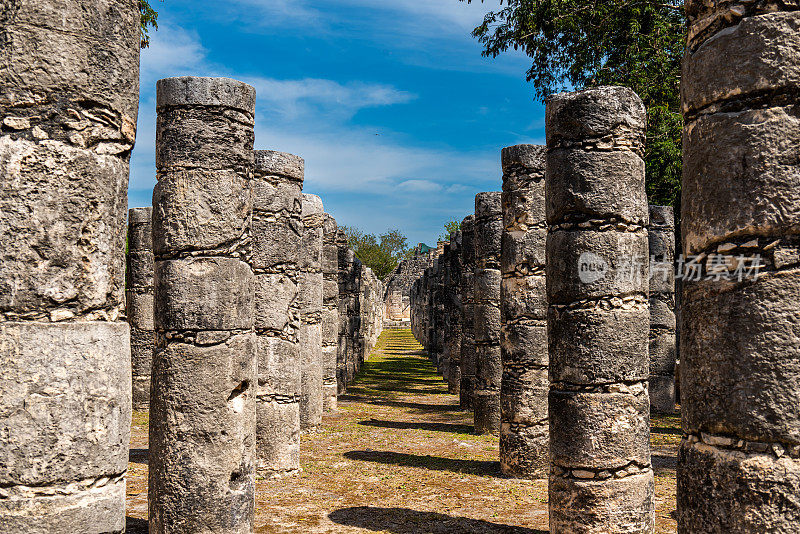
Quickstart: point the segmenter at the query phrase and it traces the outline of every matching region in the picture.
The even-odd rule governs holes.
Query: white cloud
[[[348,118],[361,109],[407,103],[416,98],[414,94],[383,84],[368,83],[356,81],[344,84],[325,79],[280,80],[268,78],[246,78],[242,79],[255,87],[257,94],[257,104],[260,109],[273,113],[277,113],[289,119],[297,119],[304,115],[322,112],[338,118]]]
[[[442,186],[435,182],[428,180],[412,179],[410,180],[406,180],[401,182],[396,185],[397,189],[410,192],[437,192],[442,190]]]
[[[154,90],[156,81],[163,77],[193,74],[207,69],[206,58],[207,51],[203,47],[197,34],[186,30],[178,26],[167,23],[161,23],[158,30],[151,30],[151,40],[149,48],[143,50],[141,54],[140,77],[141,85],[144,90]]]

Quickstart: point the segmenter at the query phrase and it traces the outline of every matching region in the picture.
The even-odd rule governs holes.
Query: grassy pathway
[[[473,436],[472,413],[459,410],[457,397],[451,394],[408,330],[384,331],[357,381],[340,400],[338,413],[326,415],[321,431],[303,436],[301,457],[303,471],[293,478],[257,481],[256,532],[260,534],[299,533],[364,533],[417,534],[504,533],[537,534],[547,532],[547,481],[525,481],[505,479],[499,474],[497,439],[491,436]],[[670,516],[675,506],[675,450],[680,437],[678,417],[654,417],[653,452],[657,478],[657,533],[675,532],[675,524]],[[134,414],[128,498],[130,531],[146,532],[146,510],[147,413]]]

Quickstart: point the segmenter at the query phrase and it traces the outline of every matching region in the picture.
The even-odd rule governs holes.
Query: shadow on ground
[[[463,474],[468,474],[482,476],[491,476],[502,477],[499,462],[443,458],[427,455],[426,456],[386,451],[379,451],[361,450],[345,452],[344,457],[350,460],[371,462],[408,467],[413,467],[439,471],[448,471]]]
[[[126,534],[148,534],[148,521],[144,519],[135,518],[131,517],[126,517]]]
[[[379,420],[371,419],[358,422],[359,425],[383,428],[388,428],[404,430],[413,430],[434,431],[463,434],[474,434],[474,426],[464,424],[442,423],[408,422]]]
[[[424,512],[403,508],[389,508],[369,507],[365,506],[339,509],[329,514],[329,519],[336,523],[365,529],[376,532],[388,532],[392,534],[418,534],[422,533],[441,534],[547,534],[547,531],[533,529],[493,523],[486,521],[460,517],[455,517],[433,512]]]
[[[662,427],[655,426],[651,428],[651,433],[663,434],[674,435],[682,435],[682,431],[680,428],[676,428]]]
[[[129,462],[136,463],[144,465],[148,465],[149,455],[149,449],[139,448],[131,448],[129,452]]]
[[[416,410],[423,413],[442,412],[450,412],[461,411],[460,407],[456,404],[430,404],[400,401],[376,399],[376,397],[348,394],[338,396],[338,401],[349,401],[372,405],[376,405],[400,408],[406,408]]]

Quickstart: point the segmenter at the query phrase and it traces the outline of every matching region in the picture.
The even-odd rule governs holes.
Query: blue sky
[[[256,149],[281,150],[306,158],[305,192],[318,194],[337,221],[376,234],[391,228],[400,228],[412,242],[434,243],[446,221],[473,213],[475,193],[501,189],[500,148],[519,143],[544,143],[544,107],[535,101],[531,85],[524,81],[529,60],[516,52],[493,59],[481,58],[481,45],[469,34],[487,11],[498,8],[499,0],[467,5],[457,0],[229,0],[210,3],[184,0],[152,1],[159,14],[159,28],[141,59],[141,91],[137,143],[132,157],[129,206],[150,206],[154,182],[155,83],[159,78],[182,75],[225,76],[243,80],[257,87]]]

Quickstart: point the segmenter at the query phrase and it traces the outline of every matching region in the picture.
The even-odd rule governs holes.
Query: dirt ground
[[[325,415],[322,430],[302,436],[302,472],[295,477],[275,480],[257,478],[255,532],[260,534],[307,533],[365,533],[415,534],[504,533],[535,534],[548,532],[546,480],[527,481],[503,478],[499,472],[498,441],[494,436],[473,436],[472,413],[459,410],[457,397],[447,393],[447,388],[408,329],[385,331],[357,381],[339,401],[338,413]],[[653,416],[651,438],[656,481],[656,533],[676,532],[674,517],[676,451],[681,437],[679,416]],[[147,532],[147,412],[134,412],[128,484],[128,528],[132,533]]]

